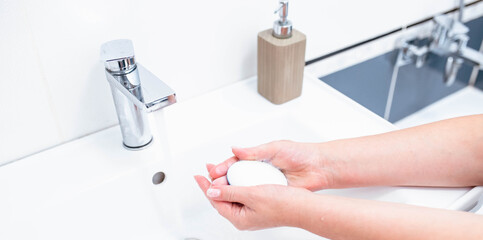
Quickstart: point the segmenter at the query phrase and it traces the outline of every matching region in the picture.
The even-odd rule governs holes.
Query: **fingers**
[[[244,148],[232,147],[232,151],[235,156],[240,159],[245,160],[257,160],[259,155],[258,150],[262,146],[258,146],[256,147],[248,148]]]
[[[227,177],[225,176],[221,176],[223,177],[218,178],[214,180],[213,179],[212,185],[215,186],[228,185]]]
[[[229,167],[238,160],[236,157],[232,157],[219,164],[210,168],[209,173],[209,174],[212,179],[216,179],[220,177],[225,176],[227,172]]]
[[[254,147],[248,148],[244,148],[232,147],[232,151],[237,158],[241,160],[263,160],[270,159],[278,152],[281,147],[282,143],[282,141],[274,141],[276,142],[272,142]]]
[[[204,194],[208,190],[211,185],[210,181],[204,177],[202,176],[196,175],[194,177],[197,183],[203,192]]]
[[[251,202],[250,198],[252,195],[250,191],[250,187],[241,187],[226,185],[220,185],[216,186],[212,185],[206,192],[207,197],[208,197],[213,200],[226,202],[246,204]]]
[[[219,185],[211,184],[208,179],[202,176],[193,176],[201,189],[210,200],[214,200],[215,202],[220,201],[234,203],[232,202],[239,203],[245,203],[249,199],[251,195],[249,190],[245,187],[237,187],[228,185]],[[227,181],[220,178],[220,184],[222,183],[221,181]]]
[[[206,167],[207,171],[210,172],[210,170],[216,165],[208,163],[207,162]]]
[[[226,178],[219,178],[220,182],[216,186],[214,182],[212,185],[209,180],[202,176],[197,175],[193,176],[201,189],[210,200],[229,202],[236,202],[240,203],[247,197],[245,196],[247,192],[244,188],[236,187],[232,187],[227,185],[222,181],[226,182]]]
[[[284,141],[277,141],[250,148],[244,148],[232,147],[232,151],[235,156],[228,159],[221,163],[217,165],[209,164],[208,163],[206,167],[210,175],[211,179],[216,179],[226,175],[229,167],[234,163],[239,160],[266,160],[270,159],[283,147]]]
[[[210,191],[210,188],[211,184],[208,179],[202,176],[194,176],[195,179],[201,189],[212,205],[221,215],[230,220],[232,216],[236,215],[235,213],[239,212],[241,207],[240,205],[234,204],[231,202],[213,200],[215,199],[213,198],[208,195],[213,195],[213,191]]]

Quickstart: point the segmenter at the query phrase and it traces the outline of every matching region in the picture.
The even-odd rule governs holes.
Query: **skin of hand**
[[[334,188],[362,187],[371,186],[426,186],[455,187],[478,186],[483,185],[483,128],[483,114],[455,118],[391,132],[369,136],[331,141],[319,145],[320,151],[324,153],[327,161],[336,162],[337,172]]]
[[[383,239],[483,239],[483,228],[476,227],[483,223],[483,216],[464,212],[437,209],[401,204],[317,194],[306,189],[276,185],[263,185],[251,187],[240,187],[223,184],[216,185],[202,176],[195,176],[196,181],[215,209],[224,217],[240,230],[255,230],[283,226],[289,226],[302,228],[318,235],[332,239],[368,239],[372,240]]]
[[[196,181],[212,205],[221,215],[227,219],[239,230],[255,230],[283,226],[298,226],[299,217],[298,216],[299,206],[303,205],[313,193],[306,189],[276,185],[264,185],[249,187],[244,187],[232,186],[224,184],[212,184],[209,180],[202,176],[195,176]]]
[[[396,186],[477,186],[483,184],[483,114],[442,121],[407,129],[377,135],[333,141],[321,144],[304,144],[285,141],[271,143],[248,149],[232,148],[235,156],[218,165],[208,164],[207,168],[213,183],[200,176],[195,176],[196,181],[218,212],[240,229],[257,229],[280,226],[292,226],[302,228],[319,235],[335,239],[483,239],[483,228],[478,228],[483,222],[483,216],[462,212],[418,207],[409,205],[314,194],[307,190],[316,190],[326,188],[335,188],[389,185]],[[268,160],[283,171],[289,180],[289,187],[270,185],[251,187],[240,187],[228,186],[225,175],[228,167],[239,159],[248,160]]]
[[[276,185],[263,185],[251,187],[241,187],[212,183],[203,176],[195,176],[196,181],[215,209],[224,217],[240,230],[255,230],[283,226],[289,226],[302,228],[318,235],[333,239],[405,239],[483,239],[483,228],[475,227],[483,224],[483,216],[462,212],[428,208],[402,204],[315,194],[306,189]]]
[[[206,165],[210,168],[209,174],[214,183],[226,183],[226,174],[229,167],[238,160],[246,160],[267,161],[281,170],[287,178],[289,186],[305,188],[314,191],[332,187],[336,173],[335,163],[329,161],[324,158],[324,153],[320,151],[320,144],[312,143],[300,143],[289,141],[277,141],[250,148],[241,148],[233,147],[232,150],[234,156],[217,165],[210,164]]]
[[[287,177],[289,186],[302,187],[312,191],[331,188],[341,188],[375,186],[431,186],[454,187],[478,186],[483,184],[483,178],[481,172],[483,168],[483,114],[450,119],[406,129],[380,134],[355,138],[338,140],[322,143],[299,143],[288,141],[278,141],[251,148],[232,148],[235,156],[217,165],[211,165],[209,173],[212,181],[221,183],[226,182],[226,172],[230,165],[239,160],[267,160],[280,169]]]

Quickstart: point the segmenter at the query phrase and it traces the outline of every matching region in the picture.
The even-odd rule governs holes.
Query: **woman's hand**
[[[300,207],[306,203],[308,198],[314,194],[307,190],[302,188],[289,187],[278,185],[263,185],[251,187],[244,187],[232,186],[224,184],[212,185],[209,180],[201,176],[195,176],[196,181],[213,206],[220,214],[231,222],[234,226],[240,230],[254,230],[282,226],[299,226],[298,221],[300,221]]]
[[[330,162],[325,158],[323,153],[320,149],[320,144],[306,143],[300,143],[288,141],[277,141],[250,148],[231,148],[235,156],[217,165],[208,164],[207,167],[211,178],[217,183],[222,184],[226,183],[226,174],[229,167],[238,160],[248,160],[267,161],[278,168],[284,173],[288,180],[289,186],[300,187],[308,189],[312,191],[334,187],[334,178],[336,174],[335,169],[335,164]]]

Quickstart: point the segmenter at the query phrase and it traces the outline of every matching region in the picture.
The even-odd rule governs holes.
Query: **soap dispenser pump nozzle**
[[[275,21],[274,23],[273,30],[273,36],[277,38],[290,38],[292,35],[292,22],[287,19],[288,13],[288,5],[289,1],[285,0],[280,0],[279,3],[279,8],[273,13],[279,13],[280,19]]]

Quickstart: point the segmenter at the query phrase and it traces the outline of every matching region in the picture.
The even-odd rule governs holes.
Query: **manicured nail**
[[[219,189],[215,189],[209,188],[211,189],[208,189],[206,193],[208,197],[212,198],[219,197],[221,193]]]

